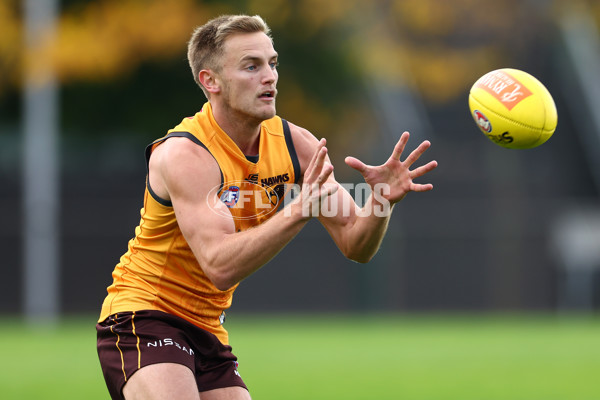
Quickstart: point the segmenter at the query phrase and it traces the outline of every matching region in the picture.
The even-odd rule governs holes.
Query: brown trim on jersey
[[[196,144],[202,147],[213,156],[219,167],[221,179],[221,183],[220,187],[222,188],[224,184],[224,178],[223,173],[219,164],[217,160],[204,143],[203,143],[195,136],[189,132],[185,131],[178,131],[176,132],[172,132],[162,138],[156,140],[146,146],[145,153],[147,172],[149,176],[149,162],[153,147],[158,144],[163,142],[168,139],[172,137],[182,137],[186,138],[190,140]],[[163,199],[156,194],[152,189],[149,182],[149,178],[147,178],[146,185],[151,196],[160,204],[168,207],[172,207],[172,202],[168,200]]]
[[[295,179],[294,183],[298,183],[300,179],[301,171],[298,157],[294,146],[292,136],[291,138],[291,133],[288,122],[283,118],[281,119],[283,127],[284,135],[289,154],[292,161],[294,171],[294,175]]]
[[[172,202],[168,200],[163,199],[154,192],[149,183],[149,179],[147,176],[146,182],[146,186],[151,197],[160,204],[166,207],[172,207]]]

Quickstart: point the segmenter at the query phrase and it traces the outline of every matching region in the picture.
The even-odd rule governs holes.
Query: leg
[[[123,394],[126,400],[164,400],[168,399],[189,400],[199,400],[199,395],[195,377],[191,370],[187,367],[183,365],[171,363],[160,363],[143,367],[132,375],[123,388]]]
[[[203,400],[251,400],[249,393],[246,389],[241,387],[236,386],[226,388],[218,389],[202,392],[200,394],[200,399]]]

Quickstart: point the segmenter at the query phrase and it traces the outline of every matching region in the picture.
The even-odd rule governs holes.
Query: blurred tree
[[[12,0],[7,0],[0,3],[0,96],[8,91],[9,85],[13,86],[17,80],[17,72],[20,67],[20,44],[22,40],[21,25],[16,1]]]
[[[21,23],[16,0],[7,0],[0,2],[0,121],[16,123],[19,112],[19,105],[16,87],[19,77],[19,72],[21,68],[21,44],[22,40]]]
[[[517,56],[532,50],[531,41],[547,33],[550,15],[544,12],[552,3],[530,1],[456,0],[450,2],[439,0],[296,0],[163,1],[151,0],[64,0],[57,43],[50,49],[63,92],[63,126],[67,131],[103,134],[118,127],[131,133],[140,132],[146,137],[160,135],[180,117],[188,115],[199,108],[204,99],[200,90],[194,87],[185,58],[186,43],[194,27],[221,13],[245,13],[262,15],[273,29],[277,48],[281,54],[280,81],[280,113],[301,123],[318,135],[332,137],[340,145],[352,141],[365,129],[371,129],[368,99],[364,98],[364,85],[369,85],[369,77],[375,76],[393,84],[401,79],[431,104],[443,104],[464,95],[474,80],[492,68],[514,65]],[[0,101],[4,102],[0,119],[17,121],[15,106],[6,104],[7,98],[13,103],[26,57],[21,48],[19,1],[5,0],[0,5]]]
[[[59,39],[54,53],[59,76],[63,82],[68,83],[74,80],[103,81],[128,74],[145,62],[170,59],[181,54],[185,49],[190,30],[201,21],[207,19],[214,11],[205,7],[200,7],[190,0],[179,0],[174,2],[127,0],[107,0],[87,3],[85,7],[79,7],[64,14],[60,22]]]

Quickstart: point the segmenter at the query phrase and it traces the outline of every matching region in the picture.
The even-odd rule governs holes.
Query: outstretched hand
[[[327,160],[327,156],[326,139],[321,139],[304,174],[300,194],[294,202],[299,207],[299,209],[304,220],[319,215],[322,202],[333,194],[338,190],[338,185],[327,184],[327,180],[331,175],[334,167]]]
[[[366,183],[374,190],[376,184],[385,184],[390,189],[385,191],[381,195],[392,204],[399,202],[411,191],[420,192],[428,191],[433,189],[433,184],[417,184],[413,180],[422,176],[436,168],[438,164],[434,160],[424,165],[411,170],[410,168],[432,144],[428,141],[422,142],[416,149],[412,151],[404,161],[400,160],[409,139],[409,132],[404,132],[396,145],[390,157],[383,165],[377,166],[370,166],[353,157],[347,157],[345,161],[347,165],[357,170],[363,176]]]

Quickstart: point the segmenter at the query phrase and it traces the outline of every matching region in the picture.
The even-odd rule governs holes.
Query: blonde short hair
[[[229,36],[239,33],[246,33],[263,32],[272,40],[270,28],[260,16],[234,15],[223,15],[209,21],[205,24],[196,28],[193,32],[191,38],[188,43],[188,50],[187,54],[190,67],[196,82],[201,87],[208,99],[209,95],[199,80],[199,72],[204,69],[211,69],[219,72],[221,67],[220,60],[223,53],[224,43]]]

